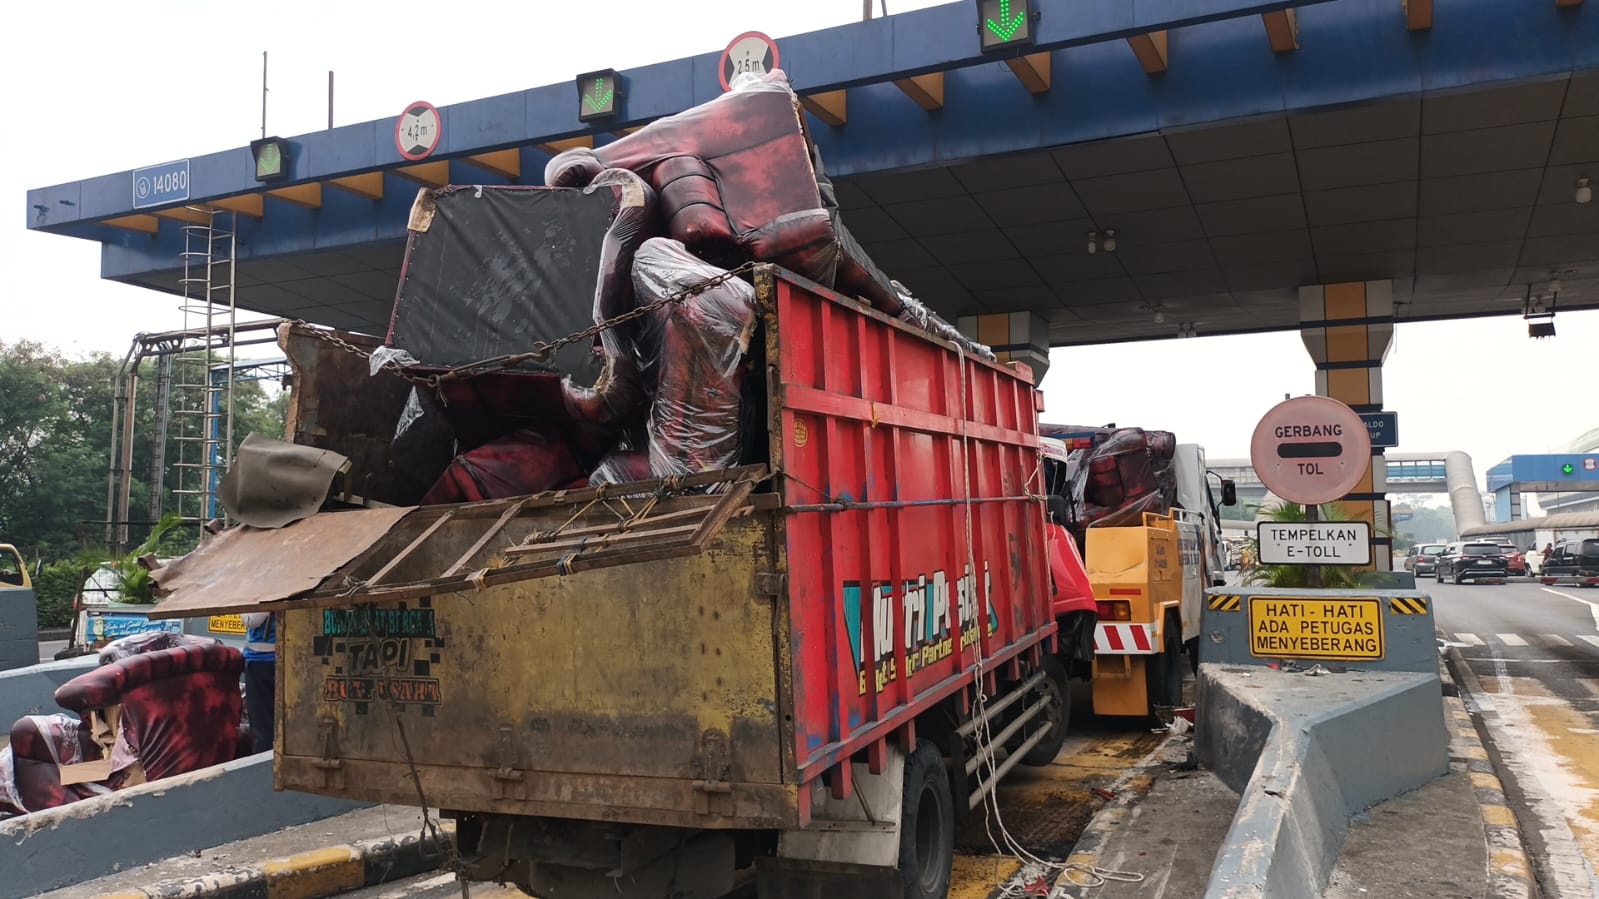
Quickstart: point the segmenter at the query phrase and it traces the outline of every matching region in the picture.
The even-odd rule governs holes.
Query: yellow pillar
[[[1394,316],[1391,280],[1381,280],[1300,287],[1301,337],[1316,366],[1316,394],[1337,399],[1358,412],[1381,412],[1383,404],[1381,366],[1391,346]],[[1380,448],[1374,448],[1371,467],[1358,486],[1339,503],[1350,517],[1373,524],[1373,560],[1376,570],[1392,570],[1391,520],[1386,496],[1385,461]]]
[[[1049,367],[1048,322],[1041,316],[1030,311],[990,313],[959,317],[957,327],[965,335],[990,347],[1000,363],[1023,362],[1032,368],[1035,385],[1040,385]]]

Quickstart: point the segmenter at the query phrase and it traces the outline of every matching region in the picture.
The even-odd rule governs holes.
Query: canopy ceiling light
[[[1574,198],[1576,203],[1581,204],[1586,204],[1592,201],[1593,193],[1590,183],[1590,179],[1586,177],[1577,178]]]

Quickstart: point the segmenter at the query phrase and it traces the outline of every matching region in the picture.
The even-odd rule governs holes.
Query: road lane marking
[[[1588,606],[1596,627],[1599,627],[1599,604],[1574,595],[1546,587],[1542,587],[1543,592],[1549,593]]]
[[[1544,634],[1540,637],[1546,642],[1560,646],[1572,646],[1573,644],[1562,636],[1557,634]]]
[[[1599,636],[1593,635],[1577,635],[1580,639],[1593,645],[1599,648]]]
[[[1517,634],[1511,633],[1509,634],[1499,634],[1495,635],[1499,640],[1507,645],[1514,646],[1528,646],[1527,641]]]
[[[1487,644],[1473,633],[1457,633],[1455,636],[1456,640],[1468,646],[1483,646]]]

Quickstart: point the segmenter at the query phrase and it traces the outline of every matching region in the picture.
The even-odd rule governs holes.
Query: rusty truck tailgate
[[[792,813],[792,790],[783,786],[782,730],[776,659],[771,528],[777,512],[765,509],[730,521],[701,554],[376,604],[286,610],[280,634],[280,787],[414,804],[413,767],[429,804],[444,807],[705,826],[704,813],[781,823]],[[555,527],[570,510],[558,508],[523,524],[521,531]],[[396,533],[384,542],[396,546],[406,537]]]

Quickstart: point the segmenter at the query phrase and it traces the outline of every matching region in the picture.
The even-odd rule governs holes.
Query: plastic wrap
[[[604,168],[622,168],[641,173],[658,191],[666,235],[685,244],[696,256],[730,267],[751,259],[780,265],[821,284],[867,301],[875,308],[960,345],[974,355],[993,360],[991,350],[968,339],[913,298],[907,310],[903,294],[874,263],[846,227],[819,153],[805,136],[799,104],[781,70],[761,75],[740,75],[734,89],[706,103],[662,120],[600,148],[574,148],[554,157],[546,167],[546,183],[555,186],[584,186]]]
[[[94,761],[103,757],[103,752],[91,738],[91,728],[82,721],[63,714],[23,716],[11,726],[8,745],[0,748],[0,819],[59,806],[108,791],[107,787],[94,783],[62,785],[59,767]]]
[[[896,294],[900,308],[899,320],[919,328],[934,336],[960,346],[967,353],[992,362],[997,359],[991,348],[968,337],[916,298],[898,280],[890,282]]]
[[[662,308],[651,316],[653,329],[659,336],[658,383],[648,425],[650,472],[657,477],[686,474],[731,467],[738,462],[741,444],[742,364],[755,324],[755,291],[744,281],[733,279]],[[693,257],[678,241],[658,237],[643,244],[634,261],[634,283],[640,302],[654,301],[726,272]]]
[[[1176,477],[1172,461],[1175,449],[1175,438],[1170,432],[1123,428],[1112,432],[1091,449],[1072,453],[1078,458],[1071,470],[1073,499],[1078,510],[1077,528],[1131,526],[1140,525],[1145,512],[1168,513],[1176,502]]]
[[[392,346],[380,346],[372,351],[369,361],[369,374],[374,377],[388,369],[398,370],[410,366],[418,365],[418,361],[405,349]],[[396,422],[394,436],[397,441],[424,415],[422,403],[416,388],[412,388]]]
[[[597,324],[634,309],[635,298],[631,275],[633,259],[639,246],[658,231],[655,193],[638,175],[620,168],[604,171],[584,189],[587,194],[601,189],[614,192],[618,211],[603,239],[593,301],[593,321]],[[635,418],[648,403],[635,345],[636,327],[626,325],[605,330],[599,336],[603,369],[592,387],[579,386],[567,377],[562,384],[563,402],[569,416],[595,426],[614,429]]]
[[[608,454],[595,468],[588,480],[589,486],[597,486],[603,484],[628,483],[648,479],[652,476],[650,454],[647,450],[619,449]]]
[[[104,666],[135,655],[186,646],[220,645],[221,641],[216,639],[181,633],[165,632],[145,632],[124,637],[111,642],[102,648],[98,654],[98,663]]]
[[[559,437],[549,437],[535,430],[521,429],[456,457],[420,502],[425,505],[478,501],[526,495],[569,485],[582,479],[583,473],[569,444]]]

